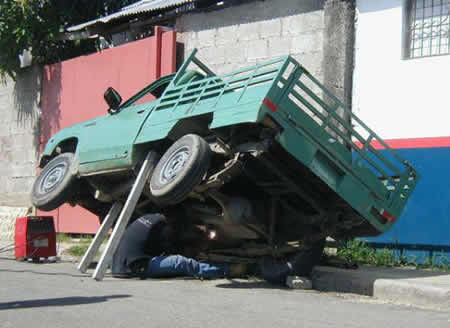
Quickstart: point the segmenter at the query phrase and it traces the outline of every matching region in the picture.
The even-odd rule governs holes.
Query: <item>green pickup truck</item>
[[[251,260],[263,255],[282,256],[309,247],[322,247],[325,237],[330,236],[339,239],[360,236],[376,236],[388,230],[400,216],[418,180],[418,175],[414,168],[391,149],[371,130],[301,65],[289,56],[218,76],[197,58],[195,49],[176,73],[157,80],[123,103],[118,92],[109,87],[104,96],[109,106],[108,114],[61,130],[48,141],[40,160],[41,172],[32,189],[32,202],[39,209],[52,210],[64,203],[78,204],[101,216],[116,201],[125,200],[136,178],[138,171],[148,153],[153,152],[152,172],[134,213],[134,217],[151,212],[165,213],[184,233],[186,240],[207,240],[209,246],[201,252],[206,257],[224,260]],[[142,101],[150,94],[157,98],[152,101]]]

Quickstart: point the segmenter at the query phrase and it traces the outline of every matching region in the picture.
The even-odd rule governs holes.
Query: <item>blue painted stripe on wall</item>
[[[450,247],[450,147],[445,148],[396,149],[400,155],[408,160],[417,170],[421,176],[416,188],[408,202],[402,215],[390,231],[376,238],[363,238],[370,242],[389,244],[402,244],[417,245],[419,250],[421,245],[428,245]],[[450,260],[450,252],[447,252],[448,257]],[[422,263],[421,259],[417,262]]]
[[[380,242],[391,242],[411,244],[416,243],[434,245],[443,245],[450,246],[450,147],[446,148],[397,149],[401,156],[407,159],[417,170],[421,176],[415,190],[410,198],[402,215],[398,221],[391,230],[375,239]]]

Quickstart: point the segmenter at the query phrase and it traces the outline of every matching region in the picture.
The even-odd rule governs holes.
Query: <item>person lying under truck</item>
[[[180,255],[171,255],[178,254],[180,249],[176,244],[176,240],[175,232],[167,222],[164,216],[160,214],[150,214],[141,217],[129,225],[123,236],[113,257],[112,266],[112,276],[117,277],[165,278],[173,277],[188,276],[209,279],[242,276],[245,272],[245,265],[237,264],[214,264],[199,262],[194,259]]]
[[[176,234],[162,214],[149,214],[138,219],[127,228],[113,258],[112,271],[113,276],[120,277],[164,278],[182,276],[190,276],[208,279],[239,276],[244,274],[246,269],[245,265],[210,264],[197,261],[191,258],[180,255],[170,255],[178,254],[181,249],[177,244]],[[261,274],[266,281],[276,284],[284,285],[288,275],[308,276],[319,257],[317,253],[321,254],[325,241],[321,241],[298,253],[286,262],[278,263],[270,258],[264,258],[260,265]]]

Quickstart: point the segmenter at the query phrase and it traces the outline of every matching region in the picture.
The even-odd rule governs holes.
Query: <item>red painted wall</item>
[[[172,31],[164,32],[162,28],[156,27],[154,36],[107,50],[44,67],[41,103],[42,116],[41,125],[41,148],[53,134],[61,129],[82,121],[106,114],[107,106],[103,99],[103,94],[107,87],[111,86],[118,90],[124,101],[148,84],[160,77],[175,72],[176,33]],[[50,213],[39,211],[39,215],[54,215],[57,232],[76,233],[95,233],[99,225],[97,217],[82,208],[65,205]]]

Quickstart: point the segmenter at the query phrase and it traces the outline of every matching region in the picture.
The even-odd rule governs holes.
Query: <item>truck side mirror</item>
[[[110,87],[105,91],[104,95],[104,99],[110,108],[110,110],[114,111],[118,109],[122,101],[122,99],[120,95],[114,88]]]

